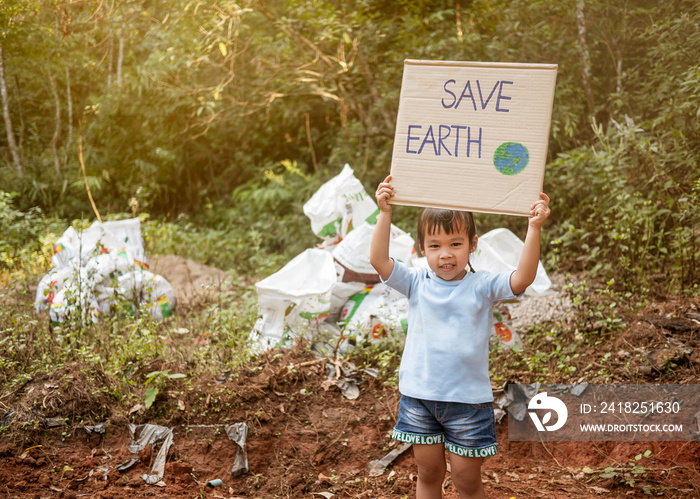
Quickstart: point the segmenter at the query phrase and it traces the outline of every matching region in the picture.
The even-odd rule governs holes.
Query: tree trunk
[[[51,93],[54,101],[55,111],[55,124],[54,133],[50,143],[54,157],[55,171],[57,175],[60,175],[60,164],[58,152],[58,142],[60,138],[61,118],[60,101],[56,86],[56,81],[49,67],[47,70]]]
[[[371,68],[361,51],[358,50],[357,57],[363,77],[369,89],[373,101],[370,105],[368,111],[371,115],[371,104],[377,105],[384,122],[384,126],[386,131],[389,135],[393,134],[395,126],[394,120],[388,110],[387,106],[382,105],[379,92],[375,84]],[[367,133],[372,133],[372,130],[367,129]]]
[[[113,39],[110,33],[108,43],[108,56],[107,54],[108,62],[108,68],[107,87],[111,87],[112,80],[113,60]]]
[[[73,128],[72,124],[73,118],[73,110],[72,99],[71,84],[69,67],[67,61],[65,66],[66,88],[67,110],[67,115],[68,135],[66,144],[65,148],[68,152],[72,144]],[[66,151],[66,155],[69,153]],[[66,160],[67,163],[67,157]]]
[[[18,149],[16,144],[10,115],[4,63],[4,56],[2,44],[0,42],[0,95],[2,99],[3,116],[4,118],[9,149],[19,177],[23,175],[23,169]]]
[[[585,17],[585,0],[578,0],[576,8],[576,12],[579,42],[581,46],[582,58],[582,73],[584,89],[588,105],[589,113],[594,113],[595,102],[591,79],[592,72],[590,55],[587,44],[587,31]]]
[[[621,92],[622,88],[622,57],[621,57],[617,60],[616,69],[616,93],[618,94]]]
[[[124,28],[123,26],[119,33],[118,59],[117,62],[117,85],[121,87],[122,81],[122,71],[123,61],[124,45],[125,41],[124,36]]]
[[[19,77],[15,74],[14,76],[17,93],[17,104],[19,121],[18,144],[17,143],[19,154],[22,159],[22,153],[24,140],[25,130],[25,126],[22,103],[22,86],[21,88]]]
[[[461,14],[461,5],[459,0],[457,0],[455,6],[455,13],[456,29],[458,38],[461,42],[463,38],[463,32]]]

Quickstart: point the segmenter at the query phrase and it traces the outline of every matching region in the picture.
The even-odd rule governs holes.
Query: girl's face
[[[444,280],[457,280],[461,279],[465,276],[470,254],[476,247],[478,237],[475,235],[472,242],[469,241],[467,231],[463,228],[457,232],[451,234],[447,234],[440,228],[438,232],[425,235],[424,246],[421,250],[427,260],[430,269],[434,271],[436,275]]]

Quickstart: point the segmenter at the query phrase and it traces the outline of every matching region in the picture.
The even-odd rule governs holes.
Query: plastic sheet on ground
[[[52,261],[53,267],[39,282],[35,298],[35,307],[37,311],[48,309],[51,322],[62,322],[69,316],[78,315],[84,322],[91,321],[96,322],[99,317],[121,309],[133,313],[139,308],[155,318],[164,318],[172,313],[176,304],[174,291],[164,277],[148,272],[139,219],[135,218],[129,220],[95,223],[80,233],[70,226],[54,244]]]
[[[238,447],[231,473],[232,477],[235,478],[245,475],[249,471],[246,447],[246,442],[248,431],[248,427],[246,423],[242,422],[227,426],[226,426],[225,430],[229,439],[235,443]]]
[[[147,446],[162,441],[161,445],[152,467],[150,475],[146,473],[140,477],[148,484],[151,485],[158,483],[163,477],[168,452],[173,442],[173,429],[151,424],[144,425],[137,441],[135,437],[137,426],[131,423],[128,427],[131,433],[132,439],[127,450],[133,454],[137,454]]]
[[[327,375],[327,379],[321,384],[326,390],[331,386],[337,387],[345,398],[349,400],[356,400],[360,395],[360,390],[359,386],[363,381],[362,374],[366,374],[375,378],[379,375],[377,369],[366,368],[359,370],[356,365],[351,362],[346,361],[342,361],[337,358],[329,358],[326,359],[325,367]]]
[[[384,472],[387,466],[393,462],[396,458],[402,454],[413,445],[409,443],[403,443],[398,447],[391,451],[381,459],[372,461],[368,464],[367,471],[370,477],[374,477],[381,476]]]
[[[100,434],[104,435],[106,432],[106,428],[105,423],[99,423],[101,424],[93,425],[85,425],[81,427],[89,434],[95,433],[96,434]]]
[[[496,422],[500,422],[507,412],[513,415],[516,420],[520,421],[524,420],[527,414],[529,401],[540,391],[541,383],[523,384],[513,384],[507,383],[504,388],[494,391],[495,416]],[[575,396],[580,396],[588,387],[588,382],[572,384],[548,384],[549,390],[555,393],[566,391]]]
[[[56,428],[66,426],[66,419],[59,417],[47,417],[40,411],[36,409],[16,411],[14,408],[8,408],[8,411],[4,412],[0,421],[0,426],[7,427],[17,418],[19,418],[23,421],[29,423],[37,423],[41,424],[46,428]]]

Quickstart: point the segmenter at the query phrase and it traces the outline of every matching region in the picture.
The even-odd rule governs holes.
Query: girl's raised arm
[[[511,288],[514,294],[520,294],[533,282],[536,277],[540,254],[540,241],[541,229],[550,212],[549,205],[550,199],[544,192],[539,195],[541,199],[534,203],[531,208],[531,217],[529,218],[528,229],[523,250],[521,254],[517,268],[511,275],[510,282]]]
[[[394,190],[390,182],[391,178],[390,174],[378,187],[375,195],[380,212],[377,221],[372,238],[370,250],[370,262],[382,279],[387,279],[391,274],[393,270],[394,262],[389,256],[389,249],[391,229],[392,206],[387,202],[394,194]]]

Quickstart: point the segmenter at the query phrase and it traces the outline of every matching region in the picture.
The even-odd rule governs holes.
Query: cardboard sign
[[[557,68],[555,64],[519,64],[406,60],[405,65],[391,167],[392,183],[397,193],[390,202],[397,204],[527,216],[542,189]]]

